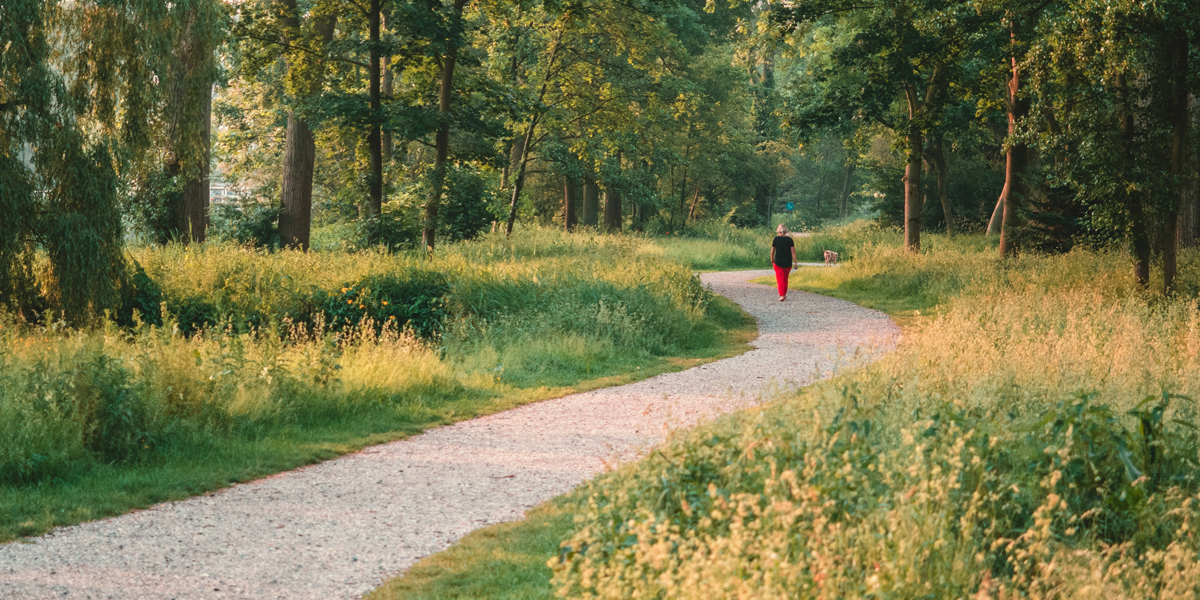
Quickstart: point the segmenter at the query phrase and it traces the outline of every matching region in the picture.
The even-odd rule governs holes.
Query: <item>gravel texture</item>
[[[521,518],[527,509],[567,491],[620,460],[631,459],[674,427],[687,426],[790,387],[801,386],[850,362],[863,360],[895,343],[899,330],[884,314],[831,298],[795,291],[781,304],[773,288],[746,282],[771,272],[765,270],[704,274],[713,290],[738,302],[760,322],[756,349],[743,355],[627,385],[563,397],[436,429],[408,439],[370,448],[348,456],[204,495],[109,519],[55,530],[42,537],[0,545],[0,598],[12,600],[32,598],[209,599],[240,598],[358,598],[424,556],[444,549],[475,528]]]

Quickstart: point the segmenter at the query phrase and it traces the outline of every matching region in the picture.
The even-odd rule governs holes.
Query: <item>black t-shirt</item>
[[[794,248],[794,240],[788,236],[776,236],[771,243],[774,250],[774,264],[782,268],[790,268],[792,265],[792,254],[791,249]]]

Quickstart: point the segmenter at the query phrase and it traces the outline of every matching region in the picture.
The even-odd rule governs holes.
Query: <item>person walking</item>
[[[771,255],[771,261],[773,265],[776,278],[780,302],[785,301],[788,289],[789,272],[795,267],[795,247],[794,240],[789,236],[787,227],[782,223],[777,226],[777,236],[772,240]]]

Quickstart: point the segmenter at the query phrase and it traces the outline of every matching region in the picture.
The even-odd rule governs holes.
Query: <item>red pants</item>
[[[777,265],[773,265],[777,282],[779,294],[782,297],[786,296],[788,288],[788,281],[791,268],[783,268]]]

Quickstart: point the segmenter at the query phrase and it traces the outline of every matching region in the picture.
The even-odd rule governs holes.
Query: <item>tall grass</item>
[[[1195,597],[1200,594],[1200,542],[1194,528],[1200,505],[1196,396],[1200,391],[1200,309],[1194,296],[1160,300],[1139,290],[1124,255],[1089,251],[1000,261],[982,240],[934,238],[920,256],[874,242],[860,245],[851,264],[798,277],[800,284],[885,297],[912,294],[936,314],[911,323],[898,350],[877,363],[805,389],[798,394],[674,437],[660,452],[587,484],[573,533],[550,563],[560,595],[595,598],[1074,598]],[[1186,289],[1195,290],[1197,255],[1186,256]]]
[[[752,229],[734,227],[720,221],[709,221],[694,225],[681,234],[650,237],[640,250],[643,254],[659,256],[688,265],[697,270],[708,271],[761,269],[770,268],[770,250],[775,231],[773,227]],[[795,238],[796,254],[798,262],[823,262],[826,249],[838,252],[842,260],[853,258],[859,247],[880,244],[894,244],[899,238],[899,232],[881,229],[872,223],[860,220],[836,227],[804,232]]]
[[[112,323],[86,331],[57,324],[31,325],[0,315],[0,541],[94,514],[72,508],[71,489],[87,486],[105,502],[128,492],[94,480],[99,472],[110,482],[241,447],[222,477],[241,478],[246,467],[259,474],[277,467],[255,466],[280,452],[279,439],[296,439],[295,447],[327,448],[330,440],[354,440],[346,450],[388,432],[404,432],[556,394],[586,382],[670,369],[668,357],[717,355],[727,350],[729,330],[742,327],[742,319],[724,306],[711,306],[712,297],[687,266],[638,252],[643,241],[618,237],[562,234],[551,230],[524,229],[511,242],[499,237],[444,248],[435,259],[367,252],[263,252],[224,244],[135,250],[133,256],[161,296],[162,314],[141,316],[128,328]],[[155,484],[193,494],[195,484],[177,473]],[[58,494],[52,504],[30,500],[44,493]]]

